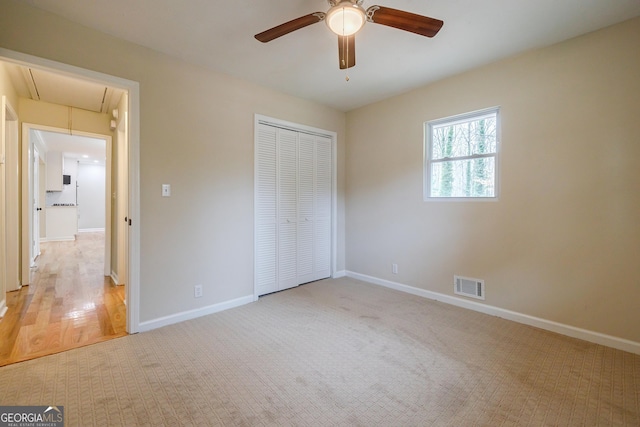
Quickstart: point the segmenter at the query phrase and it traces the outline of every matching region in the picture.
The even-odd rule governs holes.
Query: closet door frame
[[[331,139],[331,230],[330,235],[331,259],[330,277],[334,277],[336,273],[337,259],[337,147],[337,133],[335,132],[308,126],[262,115],[256,114],[254,118],[254,301],[259,299],[257,272],[257,237],[258,217],[257,213],[258,201],[258,194],[257,190],[258,186],[258,163],[257,159],[258,147],[258,128],[260,124],[271,126],[324,137]]]

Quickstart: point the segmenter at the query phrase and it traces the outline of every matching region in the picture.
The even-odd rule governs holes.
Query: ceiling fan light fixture
[[[351,2],[350,0],[344,0],[331,8],[326,14],[325,21],[328,27],[336,34],[342,36],[349,36],[358,32],[364,25],[366,21],[366,11],[360,6]]]

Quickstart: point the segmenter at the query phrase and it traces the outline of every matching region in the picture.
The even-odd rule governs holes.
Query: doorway
[[[24,287],[7,295],[8,312],[1,325],[0,366],[118,337],[126,334],[125,287],[111,282],[111,275],[104,272],[112,272],[110,244],[111,238],[111,136],[87,133],[23,123],[23,142],[29,167],[26,171],[27,191],[22,197],[29,202],[28,245],[28,272],[23,277]],[[44,221],[40,222],[40,214],[44,209]]]
[[[139,253],[140,243],[140,225],[138,220],[140,211],[139,190],[139,84],[136,82],[24,54],[0,48],[0,60],[9,63],[28,67],[35,70],[42,70],[84,82],[99,82],[125,91],[127,95],[126,109],[127,117],[127,164],[126,168],[128,180],[126,185],[127,193],[128,219],[132,221],[127,224],[126,279],[126,298],[127,302],[126,331],[131,334],[139,331],[139,303],[140,257]],[[27,156],[23,156],[21,163],[22,167],[22,194],[28,194],[29,181],[27,172],[29,167],[29,160]],[[22,227],[21,232],[22,249],[23,259],[28,259],[30,227]],[[29,197],[22,197],[23,224],[30,223]],[[20,269],[21,277],[29,278],[29,267],[28,263],[23,262]],[[28,153],[28,147],[24,146],[25,142],[23,138],[23,153]],[[105,230],[113,224],[114,219],[106,224]]]

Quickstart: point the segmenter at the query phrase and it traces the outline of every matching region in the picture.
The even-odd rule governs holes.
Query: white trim
[[[113,286],[119,285],[119,282],[118,277],[115,271],[112,271],[110,275],[108,276],[111,278]]]
[[[126,326],[127,332],[131,334],[138,332],[139,324],[140,295],[140,172],[140,99],[139,82],[134,81],[74,66],[3,48],[0,48],[0,60],[60,74],[69,77],[95,82],[128,91],[129,143],[129,217],[134,219],[130,229],[128,270],[129,276],[127,281],[126,294],[127,308],[126,313],[127,319]]]
[[[1,95],[0,100],[0,161],[4,166],[4,175],[3,183],[4,187],[3,198],[0,202],[0,208],[3,212],[2,223],[0,227],[0,234],[5,235],[4,244],[1,253],[3,258],[0,263],[0,267],[3,271],[4,279],[3,292],[15,291],[21,288],[20,256],[21,252],[20,243],[21,239],[20,230],[21,213],[19,209],[20,205],[20,178],[15,176],[14,171],[19,175],[21,166],[19,117],[6,95]],[[15,143],[16,154],[10,161],[17,160],[17,166],[7,161],[7,155],[8,147]],[[16,276],[9,277],[6,273],[10,265]],[[17,229],[17,235],[8,236],[8,229]],[[9,256],[10,250],[19,259],[12,259],[9,264]],[[10,189],[17,190],[17,194],[6,191]],[[13,204],[17,202],[17,206],[9,207],[9,201]],[[7,141],[7,135],[11,135],[11,141]],[[14,253],[17,246],[18,254]],[[16,264],[18,270],[15,272]],[[12,200],[8,199],[16,196]]]
[[[50,242],[69,241],[75,241],[76,239],[75,234],[74,236],[64,237],[39,238],[41,243],[46,242]]]
[[[347,276],[347,274],[346,270],[339,270],[341,271],[337,271],[333,274],[332,278],[336,279],[338,278],[342,278]]]
[[[78,233],[82,233],[97,232],[105,232],[105,228],[86,228],[84,229],[78,229]]]
[[[140,314],[140,270],[141,258],[140,251],[141,245],[140,184],[140,95],[138,82],[131,82],[133,85],[129,86],[128,107],[128,158],[128,207],[129,219],[133,218],[132,224],[129,228],[127,269],[128,277],[122,278],[127,285],[125,289],[127,310],[127,332],[131,334],[139,332]]]
[[[139,332],[144,332],[177,323],[197,318],[244,305],[254,301],[254,295],[248,295],[246,296],[204,307],[178,313],[139,323]]]
[[[494,202],[500,200],[500,169],[501,147],[501,106],[495,106],[483,109],[438,119],[426,121],[423,125],[423,201],[428,202],[439,202],[443,201],[450,202],[458,202],[462,201],[473,202]],[[433,163],[447,162],[467,159],[472,158],[493,158],[495,159],[494,172],[494,196],[488,197],[441,197],[431,196],[431,171]],[[445,124],[453,125],[492,116],[496,117],[496,151],[492,153],[488,153],[481,155],[454,157],[435,160],[431,160],[433,146],[432,142],[433,128],[440,125]]]
[[[0,301],[0,318],[4,317],[8,309],[8,308],[6,305],[6,299],[2,299],[4,300]]]
[[[104,230],[105,234],[104,239],[104,258],[103,273],[106,277],[110,271],[110,267],[112,263],[111,257],[112,237],[112,226],[113,222],[112,215],[112,197],[111,199],[112,190],[111,186],[112,180],[112,156],[113,154],[112,139],[111,137],[105,141],[106,148],[105,159],[105,215]],[[78,230],[82,232],[86,230]]]
[[[332,182],[331,235],[331,277],[335,277],[337,266],[337,170],[337,132],[322,129],[270,117],[255,113],[254,118],[254,225],[254,243],[253,247],[254,259],[254,301],[257,301],[260,296],[257,289],[256,268],[257,256],[256,258],[257,237],[255,232],[256,228],[257,190],[257,166],[256,157],[258,138],[257,130],[259,124],[264,124],[310,134],[331,138],[332,144]]]
[[[346,275],[351,278],[433,300],[442,302],[463,308],[502,318],[571,337],[640,355],[640,343],[625,339],[568,325],[481,303],[418,288],[358,273],[347,271]]]
[[[287,129],[295,131],[325,137],[330,137],[335,138],[336,132],[326,130],[283,120],[258,114],[255,114],[255,123],[256,125],[260,123],[275,127]]]

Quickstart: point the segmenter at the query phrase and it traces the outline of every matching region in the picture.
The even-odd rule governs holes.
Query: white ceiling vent
[[[454,293],[457,294],[483,300],[485,299],[484,284],[484,280],[477,279],[454,275]]]

